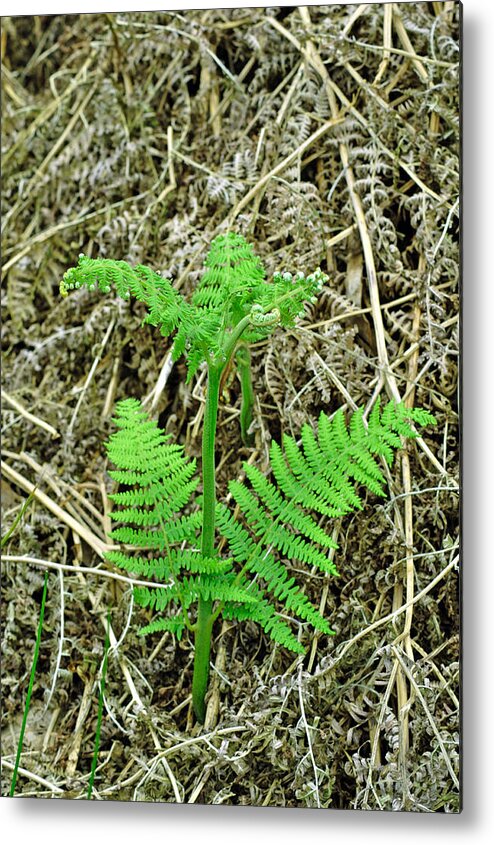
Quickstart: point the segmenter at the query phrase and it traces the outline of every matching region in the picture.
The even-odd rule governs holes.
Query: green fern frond
[[[117,566],[133,574],[156,579],[161,582],[175,577],[185,570],[195,574],[212,575],[224,575],[232,569],[232,559],[221,560],[217,558],[204,558],[198,550],[169,548],[166,556],[148,558],[138,555],[132,555],[116,550],[112,550],[105,553],[105,559]]]
[[[297,585],[294,577],[290,577],[287,568],[271,554],[266,553],[260,558],[249,559],[247,566],[248,570],[259,576],[266,586],[266,590],[276,599],[283,604],[290,613],[309,622],[317,629],[327,634],[334,634],[328,623],[314,607]]]
[[[315,511],[322,515],[330,517],[338,517],[360,506],[360,499],[357,503],[355,492],[349,483],[343,477],[335,476],[335,486],[327,486],[323,490],[305,462],[301,465],[306,471],[298,475],[293,471],[287,455],[277,443],[273,441],[270,448],[271,467],[274,478],[282,493],[287,499],[299,504],[309,511]],[[283,444],[289,452],[293,443],[292,464],[298,457],[298,448],[291,438],[283,438]],[[353,502],[353,506],[349,504],[348,499]]]
[[[287,568],[268,550],[272,547],[282,545],[282,541],[286,540],[289,534],[283,526],[275,525],[262,533],[262,527],[258,527],[257,534],[261,533],[261,537],[252,537],[250,531],[256,532],[249,514],[244,513],[249,530],[240,523],[227,507],[218,502],[216,514],[218,530],[228,543],[229,549],[234,559],[243,564],[242,572],[249,572],[262,580],[262,587],[257,583],[251,582],[250,590],[256,590],[258,603],[247,611],[243,609],[237,613],[231,605],[222,612],[228,618],[248,618],[259,622],[267,634],[284,646],[299,653],[304,653],[304,649],[285,624],[279,621],[273,603],[263,596],[266,591],[276,600],[283,604],[290,613],[309,622],[317,629],[329,635],[334,633],[326,621],[296,585],[294,578],[290,578]],[[298,543],[303,544],[315,557],[314,564],[319,565],[324,571],[336,574],[336,570],[332,563],[314,547],[304,543],[302,539],[291,534],[290,549],[299,560],[302,556]],[[334,546],[332,539],[326,535],[327,545]],[[239,489],[235,484],[235,493]]]
[[[157,618],[147,625],[140,628],[137,633],[141,636],[146,636],[158,632],[163,632],[167,631],[173,633],[179,642],[181,639],[186,625],[183,613],[179,612],[175,616],[166,618],[162,617]]]
[[[226,604],[222,614],[225,619],[234,619],[240,621],[250,620],[259,625],[272,640],[291,651],[301,655],[305,654],[305,649],[294,634],[288,624],[283,621],[275,610],[271,603],[265,600],[259,600],[256,604],[250,605],[240,605]]]
[[[307,425],[302,428],[300,443],[285,434],[280,447],[274,440],[270,449],[272,481],[256,468],[244,463],[245,481],[230,481],[229,490],[241,513],[241,520],[222,504],[216,504],[216,526],[227,542],[231,557],[223,561],[215,557],[202,557],[198,549],[176,549],[178,542],[196,535],[201,520],[197,514],[173,520],[173,508],[177,513],[196,491],[195,464],[184,456],[182,447],[169,444],[168,439],[146,416],[135,399],[117,405],[115,421],[121,430],[109,439],[108,455],[128,468],[111,474],[132,484],[134,489],[111,494],[121,509],[115,514],[123,524],[111,532],[114,538],[133,547],[159,550],[159,556],[147,557],[112,551],[106,558],[127,571],[161,582],[171,580],[169,588],[135,588],[136,602],[161,614],[173,602],[185,610],[200,600],[216,602],[229,617],[256,619],[275,640],[300,652],[300,644],[278,617],[272,602],[278,602],[290,616],[310,623],[317,630],[327,634],[334,633],[327,622],[298,587],[282,560],[295,560],[329,574],[338,575],[328,551],[337,547],[332,538],[310,513],[315,512],[323,516],[341,515],[363,507],[355,486],[363,486],[376,495],[384,495],[384,477],[374,456],[391,459],[402,438],[417,436],[411,425],[431,422],[433,418],[390,403],[381,411],[377,404],[366,427],[361,410],[354,413],[347,422],[341,410],[331,418],[321,412],[317,432]],[[236,576],[232,565],[241,567]]]
[[[315,545],[304,540],[302,536],[293,534],[285,524],[291,517],[302,527],[302,521],[297,518],[299,514],[304,515],[296,506],[285,500],[283,506],[279,506],[279,500],[268,497],[261,501],[242,482],[232,481],[229,486],[229,491],[239,506],[251,530],[256,536],[261,537],[266,547],[273,547],[282,553],[287,558],[300,561],[318,567],[324,571],[336,574],[334,565],[328,561],[327,555],[321,552]],[[324,545],[329,547],[334,544],[330,536],[324,535]],[[286,515],[287,519],[283,523],[279,517]],[[274,512],[269,506],[273,501],[275,506]]]
[[[176,602],[184,608],[187,609],[198,596],[188,594],[177,584],[171,584],[166,588],[150,588],[142,586],[135,586],[133,592],[135,601],[139,606],[160,612],[165,611],[172,602]]]
[[[205,264],[205,271],[194,293],[192,303],[204,309],[225,312],[225,308],[229,311],[228,322],[233,325],[245,314],[244,305],[252,300],[252,296],[265,281],[265,272],[260,260],[254,253],[252,246],[240,235],[233,233],[217,236],[212,242]]]
[[[138,529],[134,529],[128,526],[121,526],[115,529],[111,533],[112,538],[123,544],[143,549],[162,549],[167,546],[174,545],[184,542],[196,543],[198,538],[198,532],[201,526],[201,513],[199,511],[175,520],[163,523],[157,531]]]
[[[108,471],[110,476],[119,483],[138,487],[138,491],[124,491],[123,495],[119,493],[109,496],[118,503],[132,506],[119,512],[120,521],[142,526],[159,525],[168,520],[188,503],[199,482],[195,476],[196,460],[185,458],[183,446],[169,443],[170,437],[161,432],[155,422],[148,419],[139,402],[132,398],[118,403],[113,421],[119,430],[111,435],[106,445],[108,458],[121,469]]]
[[[303,427],[299,444],[291,437],[284,435],[281,448],[274,440],[270,451],[273,482],[267,480],[259,470],[243,463],[246,481],[230,481],[229,490],[242,514],[242,523],[222,505],[217,505],[217,528],[225,539],[234,558],[243,565],[242,573],[250,572],[260,579],[263,598],[265,592],[284,605],[291,614],[310,623],[313,627],[326,633],[332,633],[329,625],[298,588],[285,567],[275,556],[274,552],[285,558],[299,561],[336,576],[337,571],[326,550],[337,547],[331,536],[309,515],[312,510],[324,516],[342,515],[363,507],[355,488],[357,484],[380,496],[384,495],[384,477],[373,455],[393,456],[393,450],[401,446],[401,437],[417,437],[416,433],[410,426],[410,420],[418,424],[435,422],[431,414],[416,414],[403,406],[390,403],[381,411],[377,405],[366,428],[362,411],[356,411],[347,423],[341,410],[331,419],[321,412],[317,434],[307,424]],[[252,609],[248,618],[254,618],[256,610]]]
[[[279,323],[286,327],[294,327],[297,318],[303,315],[304,307],[306,303],[315,301],[328,277],[319,269],[307,276],[300,271],[294,275],[288,271],[274,273],[271,284],[265,286],[259,293],[258,301],[264,311],[271,311],[276,308],[280,314]]]
[[[111,550],[105,553],[105,559],[117,567],[137,576],[153,577],[162,582],[171,578],[173,573],[171,562],[169,557],[163,557],[147,558],[137,555],[130,555],[118,550]]]
[[[430,413],[424,410],[407,408],[403,403],[389,403],[381,410],[379,397],[369,417],[367,434],[369,449],[371,453],[383,456],[388,464],[392,465],[394,457],[394,449],[401,447],[400,437],[413,439],[419,436],[416,432],[409,423],[414,423],[420,427],[436,423],[435,417]]]
[[[408,419],[417,424],[418,426],[423,427],[436,424],[436,419],[433,414],[422,408],[406,408],[402,403],[397,406],[397,411],[402,419]],[[417,436],[415,432],[415,436]]]
[[[362,502],[354,486],[361,485],[380,497],[384,495],[384,477],[374,457],[381,454],[391,464],[396,450],[401,447],[401,437],[412,438],[418,436],[407,421],[415,421],[417,425],[431,423],[435,420],[431,414],[414,415],[414,411],[393,403],[388,403],[381,413],[377,402],[366,428],[363,422],[363,411],[355,411],[347,425],[342,409],[331,419],[322,411],[319,418],[317,435],[308,424],[302,428],[300,446],[288,434],[283,437],[283,449],[274,441],[270,449],[271,465],[275,479],[281,491],[288,499],[301,505],[308,510],[314,510],[326,516],[340,516],[362,507]]]
[[[150,268],[140,264],[133,268],[124,261],[110,259],[90,258],[80,253],[77,266],[67,270],[60,285],[61,295],[66,295],[69,290],[85,286],[90,290],[98,289],[107,294],[113,287],[122,299],[129,299],[131,295],[148,307],[148,312],[143,322],[159,327],[164,337],[170,334],[179,326],[184,299],[173,287],[171,281],[161,276]]]
[[[183,608],[187,609],[200,598],[207,601],[212,600],[223,602],[248,603],[254,603],[258,600],[255,595],[246,588],[236,584],[233,575],[227,574],[220,577],[215,575],[185,576],[181,577],[180,581],[169,586],[156,588],[140,586],[134,588],[134,598],[139,605],[162,613],[172,601],[180,602]]]
[[[244,340],[254,341],[266,336],[276,325],[293,326],[297,316],[301,315],[306,302],[313,301],[327,278],[319,269],[306,277],[301,271],[294,275],[289,272],[275,273],[271,282],[267,282],[265,271],[260,260],[255,254],[252,247],[241,235],[229,233],[213,239],[205,264],[205,271],[192,299],[192,304],[199,307],[202,315],[205,311],[220,314],[223,327],[231,328],[238,324],[247,314],[251,313],[251,327],[244,332]]]
[[[138,401],[134,399],[126,399],[117,404],[113,421],[119,430],[111,435],[106,445],[109,459],[121,469],[109,470],[109,475],[120,483],[131,485],[132,489],[111,493],[110,498],[120,507],[113,512],[113,518],[124,524],[114,529],[111,536],[120,542],[142,548],[165,549],[184,540],[193,540],[200,525],[200,513],[177,518],[177,514],[190,502],[200,480],[194,476],[196,465],[195,460],[186,457],[182,446],[169,443],[170,438],[159,429],[155,421],[149,420]]]
[[[362,411],[357,410],[351,415],[349,425],[345,421],[342,409],[331,419],[322,411],[319,417],[317,435],[307,423],[302,429],[300,446],[289,436],[283,436],[283,449],[273,441],[270,453],[273,474],[281,492],[291,501],[298,504],[308,511],[314,510],[323,515],[340,515],[362,507],[362,502],[354,487],[362,485],[376,495],[384,496],[384,477],[373,455],[384,455],[389,462],[394,458],[394,450],[401,447],[401,437],[414,438],[418,435],[409,425],[408,420],[415,421],[417,425],[434,423],[434,416],[426,413],[416,415],[414,411],[390,402],[381,413],[378,402],[370,417],[367,429],[364,424]],[[253,473],[246,469],[247,477],[254,478]]]
[[[238,563],[242,564],[246,562],[250,557],[255,555],[257,551],[257,544],[254,540],[249,532],[236,518],[229,508],[220,502],[216,503],[215,519],[216,525],[221,536],[226,539],[233,557]]]
[[[328,548],[335,548],[336,544],[308,513],[302,509],[293,500],[284,498],[275,485],[269,482],[264,474],[256,467],[245,464],[244,469],[247,477],[264,507],[269,507],[272,515],[277,518],[278,522],[285,525],[289,524],[307,538]]]
[[[197,543],[199,533],[202,523],[202,512],[199,510],[179,518],[175,518],[173,521],[164,524],[163,529],[169,544],[180,544],[186,542],[193,544]],[[198,508],[200,503],[197,499],[195,503]]]
[[[135,530],[127,526],[122,526],[113,530],[110,535],[112,539],[118,542],[129,546],[133,546],[137,548],[161,550],[165,549],[167,544],[164,533],[160,531]]]
[[[187,376],[186,383],[190,382],[200,366],[205,361],[215,361],[221,358],[222,353],[221,340],[221,333],[222,319],[219,313],[199,308],[193,304],[183,310],[181,322],[173,345],[172,354],[173,360],[177,360],[184,353],[187,361]]]
[[[93,259],[81,254],[77,265],[67,270],[60,285],[61,294],[66,296],[69,290],[85,286],[92,290],[97,288],[106,293],[113,289],[125,300],[132,296],[146,305],[147,313],[143,321],[159,328],[162,335],[166,337],[175,334],[172,350],[173,361],[185,355],[187,363],[187,382],[191,380],[202,363],[225,364],[225,342],[241,321],[247,318],[249,324],[242,327],[243,340],[252,341],[265,337],[278,325],[293,326],[297,315],[302,313],[305,302],[314,299],[326,278],[319,270],[306,277],[300,272],[295,276],[288,272],[275,274],[271,283],[266,281],[263,265],[250,244],[239,234],[229,233],[213,239],[205,263],[205,271],[192,297],[191,302],[187,302],[168,280],[145,265],[131,266],[124,261],[109,259]]]
[[[197,595],[206,600],[223,602],[252,603],[257,601],[256,597],[246,587],[237,585],[235,581],[235,577],[232,572],[220,578],[216,576],[203,576],[195,580],[197,584]]]
[[[146,509],[137,507],[118,510],[118,520],[124,522],[144,527],[155,526],[160,526],[171,518],[172,514],[179,512],[189,501],[198,484],[198,480],[194,479],[190,482],[181,486],[179,480],[175,475],[168,484],[159,485],[168,499],[159,501],[154,508]],[[114,478],[118,473],[108,473]],[[141,477],[138,483],[143,483]]]

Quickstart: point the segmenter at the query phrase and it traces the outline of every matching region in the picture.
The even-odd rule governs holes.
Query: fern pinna
[[[143,265],[133,268],[124,262],[80,256],[78,265],[65,273],[61,293],[86,285],[107,292],[113,287],[124,299],[132,295],[147,306],[145,321],[159,327],[164,337],[174,334],[173,357],[186,356],[189,380],[202,364],[208,369],[200,468],[147,417],[137,399],[119,401],[114,420],[117,429],[107,443],[113,481],[126,487],[110,494],[116,506],[113,518],[120,523],[111,536],[123,546],[106,554],[108,561],[130,573],[150,578],[149,587],[135,587],[135,600],[156,615],[140,632],[170,631],[179,639],[187,628],[194,636],[193,705],[197,718],[204,722],[213,624],[219,618],[256,621],[272,640],[299,654],[304,652],[302,624],[295,632],[293,622],[306,623],[326,635],[334,634],[330,625],[297,585],[287,566],[287,560],[330,574],[338,574],[328,552],[336,546],[326,528],[326,519],[346,514],[363,506],[357,488],[366,488],[379,497],[384,495],[384,479],[378,459],[391,463],[402,438],[416,437],[414,427],[435,422],[428,412],[389,403],[383,410],[377,402],[366,424],[360,410],[346,420],[341,410],[331,418],[321,412],[316,431],[305,424],[299,443],[285,434],[281,444],[271,443],[269,474],[244,463],[245,480],[231,480],[229,487],[234,509],[216,499],[215,441],[220,385],[230,365],[237,365],[242,390],[241,433],[247,443],[253,400],[248,343],[267,336],[278,326],[293,326],[306,301],[313,300],[326,278],[320,270],[310,274],[276,273],[268,283],[261,263],[243,237],[231,233],[214,239],[206,261],[206,270],[189,303],[168,280]]]

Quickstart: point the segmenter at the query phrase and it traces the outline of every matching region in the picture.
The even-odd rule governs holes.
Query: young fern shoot
[[[283,561],[289,559],[330,574],[338,574],[327,552],[335,546],[330,534],[314,519],[314,513],[327,518],[340,516],[363,507],[356,487],[363,487],[383,497],[385,480],[376,458],[382,456],[390,465],[402,439],[417,437],[414,427],[435,422],[431,413],[390,403],[382,409],[377,402],[365,426],[362,411],[355,412],[347,423],[341,410],[331,419],[321,411],[316,432],[307,424],[302,428],[300,445],[289,435],[271,446],[269,476],[245,462],[245,481],[232,480],[228,486],[238,513],[216,500],[215,442],[220,386],[229,366],[237,366],[242,391],[241,432],[244,442],[249,443],[253,409],[249,343],[265,338],[279,326],[293,327],[306,302],[314,299],[327,278],[319,269],[310,274],[276,273],[268,283],[262,264],[242,235],[230,234],[217,237],[211,245],[204,274],[190,302],[174,289],[171,282],[145,266],[130,267],[126,262],[80,256],[78,266],[67,271],[61,285],[62,294],[85,285],[107,292],[113,287],[125,299],[132,295],[148,307],[144,322],[157,326],[164,337],[174,334],[173,359],[186,355],[188,381],[204,363],[208,371],[200,471],[181,445],[173,443],[144,412],[135,398],[118,402],[114,421],[118,429],[107,442],[108,456],[116,468],[110,471],[111,478],[128,489],[110,495],[118,508],[113,515],[122,524],[111,534],[124,548],[107,553],[107,559],[130,573],[155,579],[168,587],[135,587],[135,600],[158,614],[140,633],[170,631],[179,639],[186,628],[194,635],[193,706],[198,721],[204,722],[213,624],[219,618],[256,621],[273,640],[300,655],[306,651],[283,612],[330,636],[334,631],[297,585]],[[219,539],[228,553],[219,553]]]

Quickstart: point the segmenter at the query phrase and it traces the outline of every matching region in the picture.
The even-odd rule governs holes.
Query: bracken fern
[[[247,343],[265,337],[278,326],[293,326],[306,301],[312,300],[327,279],[319,270],[311,274],[276,273],[271,282],[266,281],[264,267],[241,235],[229,234],[216,237],[206,260],[206,270],[190,302],[186,301],[168,280],[141,264],[134,269],[122,261],[80,257],[78,266],[67,271],[61,285],[62,293],[84,285],[108,292],[112,286],[124,299],[132,295],[148,307],[144,321],[157,326],[165,337],[174,333],[173,358],[186,354],[189,380],[203,363],[208,373],[200,476],[194,461],[147,417],[136,398],[118,402],[114,419],[117,430],[106,443],[113,481],[126,488],[111,494],[118,526],[111,535],[123,548],[106,553],[109,561],[124,570],[150,579],[149,587],[135,587],[135,601],[158,615],[140,630],[144,635],[166,630],[181,638],[186,628],[194,634],[195,650],[192,689],[194,709],[199,720],[204,722],[212,630],[217,618],[256,621],[271,639],[295,653],[304,654],[303,628],[293,631],[293,621],[307,623],[322,634],[333,635],[330,624],[308,599],[285,564],[292,560],[330,575],[338,575],[330,553],[336,546],[326,527],[326,520],[361,509],[360,487],[378,496],[385,496],[385,481],[378,459],[391,463],[404,438],[417,437],[414,427],[435,422],[431,413],[390,403],[382,409],[377,401],[366,424],[362,411],[355,411],[347,421],[341,409],[331,418],[321,411],[316,432],[307,424],[302,427],[300,442],[287,435],[271,445],[268,474],[244,462],[245,480],[230,480],[229,489],[235,508],[217,501],[215,485],[215,438],[220,384],[225,371],[236,361],[243,392],[242,436],[248,435],[247,421],[252,415],[252,387]]]

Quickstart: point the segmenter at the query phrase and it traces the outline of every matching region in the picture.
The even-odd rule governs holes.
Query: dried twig
[[[54,427],[25,409],[24,406],[2,388],[1,391],[1,398],[21,414],[21,416],[34,424],[50,433],[53,438],[59,438],[60,434]]]

